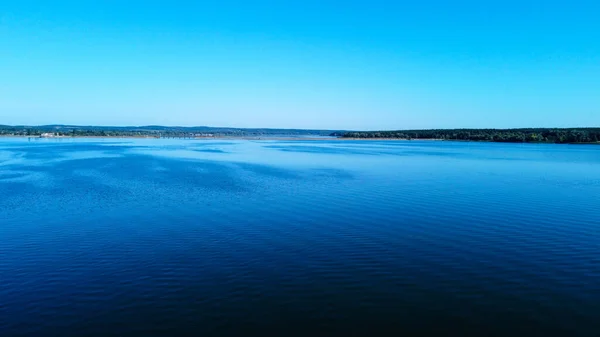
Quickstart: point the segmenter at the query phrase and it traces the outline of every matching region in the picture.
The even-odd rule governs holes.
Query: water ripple
[[[148,140],[34,142],[0,141],[0,336],[105,336],[272,335],[507,336],[596,336],[600,308],[600,222],[597,215],[600,210],[600,157],[594,147],[534,146],[440,142],[274,141],[208,141]]]

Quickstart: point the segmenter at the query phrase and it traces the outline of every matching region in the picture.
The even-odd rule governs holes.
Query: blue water
[[[0,336],[388,336],[599,336],[600,330],[600,147],[593,146],[394,141],[289,141],[0,139]]]

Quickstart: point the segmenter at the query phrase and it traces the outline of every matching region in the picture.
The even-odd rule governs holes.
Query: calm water
[[[436,142],[92,140],[0,139],[0,336],[291,336],[351,335],[368,336],[599,336],[600,332],[600,146],[526,145]]]

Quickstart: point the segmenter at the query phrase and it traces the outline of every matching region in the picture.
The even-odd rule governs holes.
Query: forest
[[[600,140],[600,128],[525,128],[523,129],[443,129],[421,130],[379,131],[345,132],[337,135],[345,138],[368,139],[405,139],[409,140],[427,139],[467,141],[507,142],[514,143],[598,143]]]
[[[159,138],[182,137],[217,137],[221,136],[232,137],[277,136],[294,136],[298,137],[325,136],[354,139],[392,139],[421,140],[426,139],[464,141],[474,141],[520,143],[600,143],[600,128],[533,128],[511,129],[440,129],[418,130],[378,131],[343,131],[288,129],[254,129],[232,128],[202,127],[174,127],[156,126],[134,127],[84,126],[53,125],[41,126],[12,126],[0,125],[0,136],[21,136],[38,137],[45,133],[51,133],[56,136],[84,137],[89,136],[112,137],[154,137]]]

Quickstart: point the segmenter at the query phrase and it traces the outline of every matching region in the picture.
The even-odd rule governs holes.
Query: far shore
[[[320,141],[324,140],[341,141],[412,141],[404,138],[356,138],[334,137],[309,137],[287,136],[223,136],[173,137],[138,136],[59,136],[47,137],[33,136],[11,135],[0,135],[0,138],[17,138],[40,139],[171,139],[194,140],[212,140],[210,139],[221,140],[225,139],[232,140],[277,140],[300,141]],[[443,141],[443,139],[415,139],[414,141]]]
[[[361,138],[339,137],[309,137],[287,136],[209,136],[187,137],[166,137],[144,136],[59,136],[47,137],[33,136],[11,135],[0,135],[0,139],[4,138],[39,139],[116,139],[154,139],[158,140],[162,139],[197,140],[238,140],[261,141],[352,141],[382,141],[405,142],[423,141],[426,142],[444,142],[448,141],[457,142],[495,143],[516,144],[558,144],[547,142],[501,142],[485,141],[440,139],[432,138],[416,139],[394,138]],[[600,142],[583,142],[581,143],[561,143],[565,145],[600,145]]]

